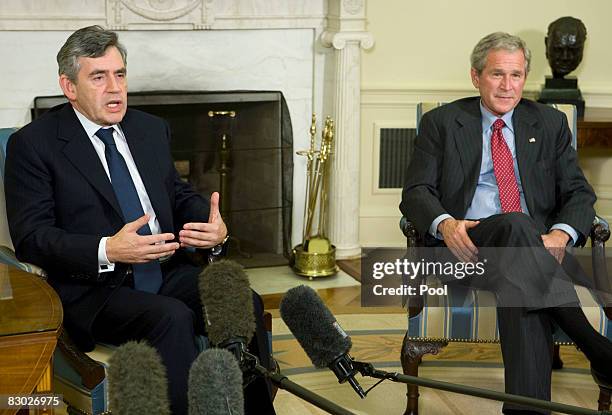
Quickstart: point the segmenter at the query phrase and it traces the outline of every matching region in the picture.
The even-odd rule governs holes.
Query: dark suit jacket
[[[420,233],[425,236],[434,219],[445,212],[458,219],[463,219],[475,193],[482,160],[482,124],[479,104],[480,96],[459,100],[426,113],[422,118],[413,156],[407,172],[407,183],[403,190],[400,209],[404,216],[414,223]],[[571,146],[571,135],[565,115],[551,107],[523,99],[519,103],[513,113],[517,161],[527,206],[532,217],[547,229],[555,223],[565,223],[573,227],[579,234],[578,245],[583,245],[595,215],[593,207],[596,197],[578,165],[576,152]]]
[[[97,251],[101,237],[116,234],[125,223],[111,184],[100,160],[70,104],[65,104],[54,108],[17,132],[10,139],[7,150],[5,189],[10,232],[18,259],[36,264],[48,272],[50,284],[55,288],[64,306],[64,323],[77,344],[86,350],[94,348],[90,330],[96,314],[124,279],[127,265],[118,263],[114,272],[98,273]],[[184,223],[192,221],[207,222],[209,213],[209,203],[178,177],[169,148],[170,130],[166,122],[160,118],[129,108],[120,124],[158,219],[162,232],[178,233]]]

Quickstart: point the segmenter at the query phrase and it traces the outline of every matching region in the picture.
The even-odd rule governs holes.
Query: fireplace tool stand
[[[333,153],[334,123],[330,117],[326,118],[321,137],[319,149],[316,149],[316,115],[313,113],[310,131],[310,149],[298,151],[298,155],[306,157],[307,161],[307,172],[303,235],[302,243],[293,248],[293,268],[294,272],[311,280],[318,277],[324,277],[336,274],[338,270],[335,261],[335,247],[327,237],[327,213],[329,184],[330,164]],[[317,225],[315,228],[315,220],[317,220]]]

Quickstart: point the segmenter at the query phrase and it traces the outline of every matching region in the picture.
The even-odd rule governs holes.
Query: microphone
[[[340,384],[348,381],[355,391],[361,398],[365,398],[365,393],[354,377],[358,370],[353,367],[352,359],[348,354],[352,344],[350,337],[345,333],[332,314],[312,288],[302,285],[287,291],[280,303],[280,315],[307,354],[316,368],[328,367],[334,372]]]
[[[248,278],[241,266],[234,261],[222,260],[208,265],[200,275],[199,282],[199,288],[207,334],[210,341],[218,347],[230,350],[235,356],[242,367],[247,345],[255,333],[255,320],[252,294]]]
[[[244,415],[244,400],[242,386],[242,373],[233,354],[225,349],[213,349],[206,350],[199,355],[192,365],[189,374],[189,386],[188,393],[189,415]]]
[[[200,274],[199,285],[200,297],[203,305],[204,317],[209,339],[214,344],[231,352],[238,362],[244,378],[243,385],[247,385],[258,377],[267,379],[278,387],[291,393],[334,415],[354,415],[353,413],[314,393],[293,382],[280,373],[271,372],[268,368],[261,366],[256,356],[247,352],[246,345],[253,336],[255,331],[253,299],[248,278],[240,265],[232,261],[222,260],[211,264]]]
[[[147,413],[163,415],[171,415],[168,396],[166,370],[157,351],[152,347],[143,342],[130,341],[118,347],[115,352],[109,360],[108,376],[109,388],[109,406],[113,413],[119,415],[128,415],[140,413]]]

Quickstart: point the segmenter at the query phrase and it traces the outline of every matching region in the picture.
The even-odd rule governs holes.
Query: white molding
[[[83,0],[50,0],[42,7],[33,7],[30,3],[19,0],[1,0],[6,3],[0,10],[0,31],[44,31],[53,30],[72,31],[89,24],[98,24],[114,30],[200,30],[255,29],[320,29],[328,26],[327,1],[323,0],[304,2],[300,0],[277,0],[262,4],[255,0],[156,0],[156,2],[135,0],[89,0],[89,8],[83,8]]]
[[[612,185],[594,185],[596,196],[597,194],[597,199],[601,201],[605,200],[608,201],[612,200]]]

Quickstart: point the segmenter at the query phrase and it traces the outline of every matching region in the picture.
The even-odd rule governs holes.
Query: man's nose
[[[510,76],[504,76],[502,79],[500,87],[505,90],[507,90],[511,89],[511,80]]]
[[[112,91],[119,91],[121,88],[119,80],[115,77],[114,76],[110,76],[109,78],[108,76],[107,86],[107,90]]]

